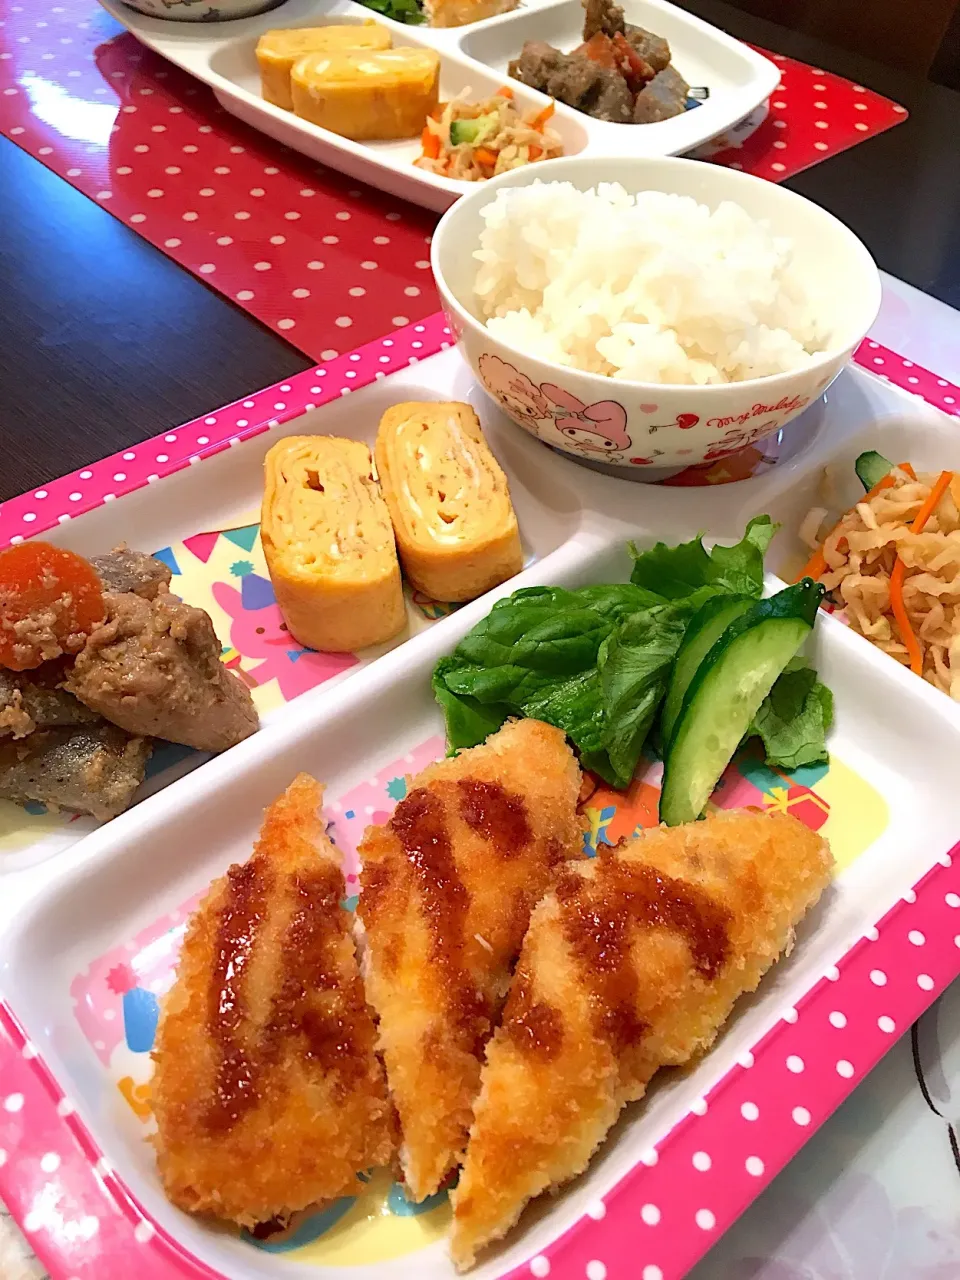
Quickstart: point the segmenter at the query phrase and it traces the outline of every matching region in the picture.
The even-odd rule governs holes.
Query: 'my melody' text
[[[809,397],[796,396],[783,398],[774,404],[755,403],[750,409],[739,415],[723,417],[715,417],[707,420],[707,425],[711,427],[724,428],[737,424],[743,424],[752,418],[778,412],[789,412],[802,407],[808,403]]]

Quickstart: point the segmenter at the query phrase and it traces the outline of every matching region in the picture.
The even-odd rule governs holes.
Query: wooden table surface
[[[219,296],[6,139],[0,142],[0,500],[309,367],[299,351]],[[956,140],[960,135],[960,95],[747,15],[718,0],[690,0],[687,7],[741,37],[849,77],[895,99],[910,109],[909,121],[792,179],[788,185],[837,214],[862,237],[883,269],[960,308],[960,172]]]

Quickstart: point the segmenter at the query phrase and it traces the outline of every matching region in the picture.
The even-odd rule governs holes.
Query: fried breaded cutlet
[[[252,857],[217,881],[188,924],[175,983],[165,1000],[157,1033],[151,1089],[158,1130],[155,1140],[160,1174],[168,1197],[181,1208],[250,1226],[289,1215],[316,1202],[357,1192],[357,1174],[391,1160],[396,1126],[375,1048],[375,1028],[362,986],[347,913],[340,904],[344,889],[339,853],[325,835],[319,812],[323,788],[302,773],[268,810]]]
[[[359,908],[366,936],[366,990],[379,1018],[379,1044],[402,1129],[401,1164],[410,1194],[417,1202],[435,1192],[463,1154],[485,1046],[501,1009],[532,910],[547,887],[555,866],[582,853],[582,832],[576,809],[581,773],[562,731],[538,721],[522,720],[508,724],[478,746],[427,768],[415,778],[387,825],[368,828],[360,847],[362,867]]]
[[[724,812],[681,827],[653,829],[626,844],[567,867],[533,914],[499,1030],[490,1042],[459,1185],[452,1196],[454,1215],[451,1250],[458,1267],[469,1267],[481,1246],[506,1234],[529,1199],[580,1174],[626,1103],[640,1098],[659,1066],[684,1064],[711,1045],[739,996],[755,989],[765,971],[792,942],[794,927],[829,882],[833,861],[827,843],[790,815]]]

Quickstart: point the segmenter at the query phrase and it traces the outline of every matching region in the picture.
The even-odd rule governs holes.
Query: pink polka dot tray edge
[[[848,856],[830,904],[800,936],[792,959],[764,980],[760,998],[734,1017],[729,1033],[697,1069],[661,1088],[635,1110],[602,1171],[579,1179],[542,1220],[513,1234],[501,1261],[486,1263],[486,1276],[679,1280],[960,970],[960,879],[947,769],[955,730],[940,697],[831,620],[826,620],[838,714],[837,767],[829,784],[794,779],[763,794],[765,807],[801,805],[816,824],[828,809],[831,842],[843,849],[879,806],[887,815]],[[186,1231],[151,1182],[138,1109],[149,1105],[135,1071],[148,1057],[130,1044],[167,972],[158,941],[182,928],[183,884],[197,893],[210,878],[202,865],[173,884],[146,870],[142,897],[119,857],[222,792],[230,812],[257,809],[256,777],[267,764],[251,746],[178,782],[176,815],[156,796],[78,845],[23,871],[0,915],[0,1193],[55,1280],[259,1275],[264,1257],[245,1265],[235,1240],[223,1249],[210,1239],[195,1257]],[[239,469],[248,450],[253,475],[266,444],[308,412],[321,431],[362,416],[375,422],[379,405],[419,395],[475,396],[440,316],[431,318],[154,439],[0,507],[0,545],[52,530],[63,545],[80,545],[123,526],[153,533],[163,492],[191,504],[191,485],[210,489],[211,530],[251,528],[247,488],[221,495],[215,478]],[[329,754],[329,811],[348,853],[356,826],[389,810],[396,780],[437,751],[436,722],[411,694],[410,726],[391,718],[390,688],[400,675],[424,671],[487,608],[482,603],[432,620],[411,642],[359,673],[345,672],[328,694],[350,723],[351,751],[373,762],[371,778]],[[602,550],[573,521],[541,526],[531,514],[549,489],[562,512],[571,498],[610,493],[611,480],[579,470],[515,432],[492,428],[490,437],[510,476],[530,553],[530,581],[559,581]],[[952,420],[957,388],[868,340],[856,359],[868,371],[844,374],[826,411],[849,416],[848,438],[857,439],[854,406],[896,408],[907,424],[906,448],[924,438],[943,450],[943,465],[960,464]],[[271,771],[296,757],[325,712],[315,690],[291,707],[279,702],[270,736]],[[758,509],[775,511],[788,491],[776,465],[756,480]],[[293,1249],[294,1258],[323,1278],[341,1272],[342,1261],[323,1261],[323,1238]],[[789,468],[814,470],[841,445],[821,428],[812,451]],[[884,704],[903,708],[897,732],[915,746],[904,760],[884,723]],[[221,869],[247,836],[230,828],[223,849],[196,854]],[[436,1249],[423,1255],[423,1280],[454,1275]],[[374,702],[384,740],[377,753],[361,713]],[[677,504],[670,491],[617,485],[617,492],[642,493]],[[384,1248],[406,1250],[406,1220]],[[62,922],[63,948],[45,944],[57,919]],[[168,542],[202,532],[169,525]],[[723,487],[736,507],[737,485]]]

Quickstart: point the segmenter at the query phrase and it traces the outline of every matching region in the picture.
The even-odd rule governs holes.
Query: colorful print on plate
[[[134,937],[98,957],[71,984],[71,997],[77,1022],[104,1069],[102,1084],[105,1105],[148,1135],[153,1125],[150,1101],[151,1051],[159,1015],[159,999],[170,986],[187,918],[203,896],[199,893]],[[419,1206],[407,1201],[402,1187],[380,1169],[363,1179],[356,1194],[318,1211],[300,1214],[282,1231],[243,1236],[253,1247],[294,1257],[300,1262],[333,1265],[357,1265],[402,1257],[430,1244],[447,1230],[449,1211],[446,1189]],[[852,863],[887,827],[888,813],[885,801],[872,787],[835,757],[829,765],[803,768],[789,774],[768,768],[759,756],[746,750],[729,766],[711,802],[718,808],[748,808],[790,812],[830,840],[840,872]],[[367,825],[384,823],[407,791],[408,778],[444,754],[444,739],[436,735],[338,799],[328,799],[325,806],[331,836],[343,854],[348,909],[356,907],[359,870],[357,848]],[[585,853],[594,857],[600,844],[614,844],[656,824],[662,764],[644,760],[627,792],[615,793],[589,777],[582,802]]]

